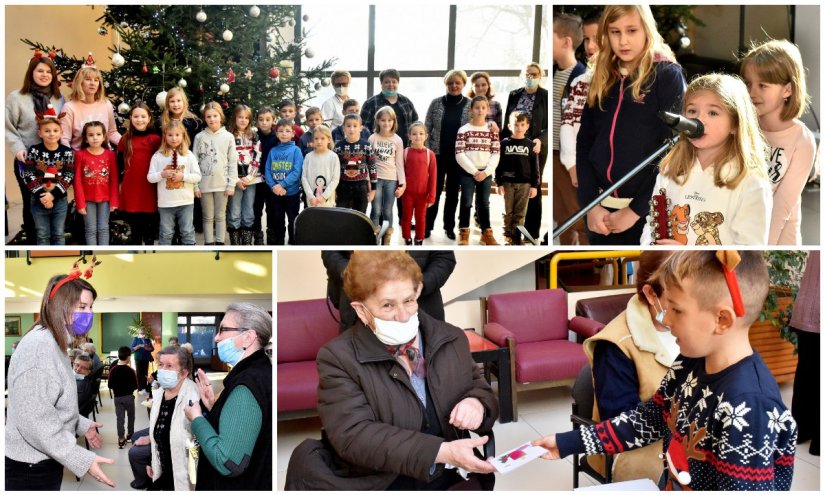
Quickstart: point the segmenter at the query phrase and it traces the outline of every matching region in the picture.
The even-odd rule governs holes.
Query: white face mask
[[[396,346],[405,344],[414,339],[417,334],[419,327],[419,320],[417,312],[411,316],[407,322],[400,322],[392,320],[383,320],[373,316],[374,325],[375,325],[374,333],[379,340],[386,345]],[[362,307],[369,313],[365,306]]]
[[[337,96],[342,97],[347,95],[348,88],[346,87],[336,87],[335,86],[334,91]]]
[[[676,338],[672,335],[670,331],[657,331],[656,334],[660,342],[674,360],[680,353],[680,349],[676,341]]]

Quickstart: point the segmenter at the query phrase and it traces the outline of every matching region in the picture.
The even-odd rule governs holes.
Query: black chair
[[[583,366],[573,385],[572,392],[573,401],[571,419],[574,429],[578,430],[581,426],[588,426],[596,424],[592,418],[592,413],[595,399],[591,367],[589,363]],[[605,455],[605,475],[601,474],[588,463],[587,456],[573,454],[573,488],[579,488],[579,473],[585,473],[600,483],[607,484],[612,483],[612,472],[613,456]]]
[[[296,245],[377,245],[382,237],[386,227],[382,227],[381,231],[377,232],[368,216],[358,211],[347,208],[329,207],[313,207],[303,209],[296,219],[294,229]]]

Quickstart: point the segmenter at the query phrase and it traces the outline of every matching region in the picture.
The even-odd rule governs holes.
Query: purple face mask
[[[69,326],[72,332],[76,335],[84,335],[89,332],[93,324],[94,314],[93,312],[73,312],[72,317],[72,321]]]

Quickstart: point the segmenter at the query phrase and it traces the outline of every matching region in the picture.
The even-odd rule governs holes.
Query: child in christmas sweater
[[[660,489],[723,490],[789,490],[792,481],[797,429],[790,412],[783,403],[776,383],[761,357],[750,346],[748,330],[759,314],[767,294],[768,276],[764,260],[759,251],[679,251],[666,260],[653,277],[665,288],[666,313],[663,323],[671,328],[681,351],[653,397],[635,408],[603,422],[566,433],[548,435],[532,443],[550,450],[544,457],[548,459],[560,458],[572,453],[613,454],[644,446],[663,438],[663,472],[659,484]]]
[[[104,147],[106,132],[105,124],[93,120],[85,124],[83,131],[84,140],[80,150],[75,152],[75,197],[78,213],[84,216],[86,245],[109,245],[109,213],[119,208],[118,175],[115,152]]]
[[[367,140],[361,137],[362,119],[356,114],[346,114],[343,124],[345,139],[338,141],[335,146],[335,153],[339,156],[341,170],[340,181],[336,190],[336,206],[357,210],[366,213],[367,206],[374,198],[377,179],[377,170],[374,156],[370,145]]]

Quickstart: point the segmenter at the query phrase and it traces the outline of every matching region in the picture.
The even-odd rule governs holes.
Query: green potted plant
[[[153,330],[150,324],[137,316],[133,321],[128,327],[129,333],[133,337],[137,336],[142,329],[146,336],[151,336]]]
[[[793,378],[797,360],[796,352],[797,336],[790,329],[790,322],[793,310],[793,304],[797,294],[808,253],[804,251],[771,250],[762,253],[768,265],[770,287],[766,300],[758,320],[750,328],[750,339],[752,346],[758,351],[779,383]]]

